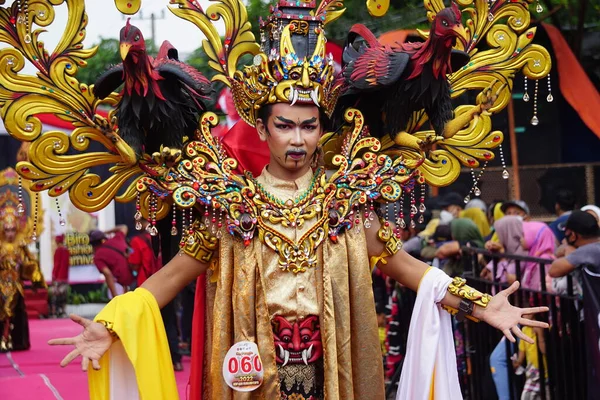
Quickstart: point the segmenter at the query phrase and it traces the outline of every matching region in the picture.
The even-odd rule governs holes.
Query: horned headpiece
[[[257,112],[262,106],[275,103],[312,104],[322,107],[326,114],[331,115],[337,99],[337,94],[333,84],[334,76],[334,65],[332,56],[325,53],[326,41],[324,29],[326,24],[338,18],[344,11],[341,1],[323,0],[317,9],[315,0],[282,1],[275,6],[271,6],[269,18],[260,21],[260,42],[261,50],[254,58],[253,65],[244,67],[242,71],[236,72],[231,83],[235,105],[240,116],[248,123],[254,126]]]

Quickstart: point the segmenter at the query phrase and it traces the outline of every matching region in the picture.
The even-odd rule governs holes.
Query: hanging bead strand
[[[25,211],[24,203],[23,202],[23,195],[22,190],[23,192],[22,179],[22,178],[19,174],[18,179],[18,201],[17,212],[19,216],[23,215]]]
[[[551,77],[550,72],[547,77],[547,82],[548,94],[546,99],[548,103],[553,102],[554,99],[553,98],[551,86]]]
[[[415,193],[414,187],[410,192],[410,200],[411,204],[410,209],[410,225],[411,229],[416,227],[415,218],[418,212],[418,210],[416,204],[415,195],[414,191]]]
[[[138,230],[138,231],[142,229],[142,225],[141,220],[142,218],[140,200],[140,196],[139,191],[136,198],[136,212],[134,216],[134,220],[136,221],[135,226],[136,230]]]
[[[403,194],[400,199],[400,211],[398,215],[398,223],[397,225],[399,229],[405,229],[406,227],[406,223],[404,219],[404,194]]]
[[[31,37],[30,33],[29,18],[29,5],[27,0],[25,0],[23,7],[24,15],[24,21],[26,30],[26,34],[24,38],[24,42],[27,44],[30,44],[32,40]]]
[[[33,228],[32,241],[36,242],[38,237],[37,236],[38,220],[39,200],[39,194],[37,193],[35,194],[34,213]]]
[[[188,219],[188,236],[189,234],[187,241],[188,245],[193,245],[195,242],[193,226],[193,214],[192,209],[189,210]]]
[[[537,116],[537,108],[538,92],[538,88],[539,80],[536,80],[535,82],[534,97],[533,101],[534,103],[533,107],[534,109],[533,113],[534,113],[532,118],[530,122],[531,122],[531,125],[536,126],[539,124],[539,120]]]
[[[424,214],[426,210],[425,201],[426,186],[425,183],[421,183],[421,192],[419,208],[419,212],[420,214],[418,222],[421,224],[424,223]]]
[[[536,11],[538,14],[543,12],[544,10],[543,6],[540,4],[539,0],[537,0],[536,5]]]
[[[158,206],[158,201],[157,196],[153,195],[151,199],[153,201],[152,206],[152,213],[150,233],[153,237],[158,235],[158,231],[156,227],[157,220],[156,218],[156,214]]]
[[[60,226],[65,226],[66,224],[65,218],[64,220],[60,207],[59,202],[59,200],[57,196],[55,199],[55,202],[57,210],[59,217],[59,222]]]
[[[177,208],[175,203],[173,203],[172,207],[172,211],[171,232],[170,232],[172,236],[176,236],[178,234],[177,223]]]
[[[528,80],[527,76],[524,76],[524,91],[523,98],[522,98],[524,102],[529,102],[530,98],[529,94],[528,93]]]
[[[505,159],[504,157],[502,144],[500,144],[499,149],[500,157],[503,170],[502,174],[502,178],[506,180],[507,179],[509,179],[510,175],[506,167]]]

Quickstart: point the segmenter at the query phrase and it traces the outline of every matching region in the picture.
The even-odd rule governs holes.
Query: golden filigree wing
[[[393,202],[398,200],[405,190],[411,191],[416,183],[424,183],[417,169],[422,161],[409,166],[410,162],[403,157],[391,157],[381,151],[381,142],[376,138],[369,136],[364,129],[364,119],[362,113],[355,109],[350,108],[345,111],[344,118],[351,128],[344,137],[340,152],[332,157],[330,167],[335,170],[329,179],[329,183],[334,184],[339,192],[338,199],[347,198],[352,205],[361,205],[374,200],[382,199],[388,202]]]
[[[257,193],[254,181],[250,175],[238,175],[235,171],[238,165],[236,160],[228,156],[219,139],[212,135],[211,129],[218,125],[218,116],[210,111],[201,116],[197,136],[185,144],[182,152],[178,150],[163,149],[159,162],[148,160],[143,164],[145,175],[138,179],[136,183],[137,191],[141,194],[142,210],[152,210],[154,205],[155,212],[149,219],[160,219],[166,215],[172,204],[183,209],[199,208],[204,212],[210,209],[227,216],[227,227],[231,233],[238,231],[242,238],[251,230],[243,230],[241,225],[246,213],[251,221],[258,213],[253,197]],[[214,229],[216,221],[209,222]],[[214,234],[220,234],[215,230]]]
[[[185,0],[174,0],[170,3],[177,5],[168,7],[173,13],[183,19],[190,21],[200,29],[206,38],[201,44],[209,60],[208,65],[218,73],[211,80],[220,81],[229,86],[237,67],[238,62],[243,55],[248,54],[255,55],[259,53],[260,49],[251,30],[251,24],[248,20],[247,10],[241,0],[217,0],[204,11],[196,2]],[[223,40],[220,35],[214,22],[220,19],[224,21],[226,32]]]
[[[530,18],[528,6],[533,0],[498,0],[492,3],[482,0],[458,0],[457,2],[466,18],[467,44],[465,49],[459,41],[457,49],[467,51],[471,60],[463,67],[449,76],[449,81],[452,99],[471,91],[478,92],[478,104],[487,100],[483,95],[487,91],[493,95],[494,101],[489,107],[488,113],[496,113],[504,109],[510,100],[515,76],[520,70],[526,77],[533,79],[541,79],[549,73],[551,66],[551,59],[547,49],[533,43],[536,28],[529,28]],[[468,126],[461,130],[450,139],[436,138],[437,149],[429,152],[406,148],[398,148],[385,138],[382,143],[385,153],[394,156],[401,156],[410,163],[422,163],[418,168],[428,183],[438,187],[450,184],[459,176],[461,166],[476,167],[494,158],[493,150],[501,144],[503,137],[502,132],[492,131],[490,117],[484,113],[471,121]],[[435,136],[435,132],[420,130],[428,119],[423,111],[414,114],[406,130],[419,139],[426,140]],[[428,18],[431,22],[436,14],[445,7],[441,0],[424,0]],[[454,116],[460,116],[478,105],[456,107]],[[420,31],[425,39],[429,33]]]
[[[96,48],[84,49],[82,42],[85,37],[85,29],[88,21],[83,2],[78,0],[33,0],[28,2],[27,12],[18,7],[16,2],[11,7],[0,8],[0,40],[10,46],[0,50],[0,114],[9,133],[18,140],[30,142],[29,161],[18,163],[17,170],[22,176],[31,181],[31,189],[35,191],[48,190],[51,196],[57,196],[68,191],[72,202],[80,209],[90,212],[102,209],[114,198],[121,201],[131,201],[135,196],[131,186],[119,193],[120,189],[128,184],[131,178],[141,173],[139,167],[124,157],[123,144],[109,139],[118,137],[115,121],[111,114],[103,116],[97,109],[102,105],[113,107],[119,100],[114,93],[102,101],[93,95],[93,87],[80,82],[75,78],[78,68],[87,66],[87,60],[95,54]],[[43,31],[35,26],[48,27],[55,21],[55,7],[65,3],[68,12],[63,34],[57,45],[52,51],[48,51],[39,37]],[[39,114],[51,114],[60,119],[72,123],[73,130],[69,134],[59,131],[43,132]],[[104,180],[89,172],[89,168],[109,164],[117,164],[110,168],[111,176]],[[86,153],[92,141],[98,142],[106,148],[106,152]],[[31,64],[37,71],[35,75],[28,75],[22,72],[26,63]]]

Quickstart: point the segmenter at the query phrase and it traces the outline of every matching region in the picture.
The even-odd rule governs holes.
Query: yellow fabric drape
[[[148,400],[179,399],[169,348],[160,311],[155,298],[150,292],[143,288],[139,288],[134,291],[116,297],[96,316],[95,321],[112,321],[112,329],[117,334],[134,369],[141,400]],[[90,368],[88,374],[90,400],[110,400],[110,351],[100,359],[101,370],[97,371]]]

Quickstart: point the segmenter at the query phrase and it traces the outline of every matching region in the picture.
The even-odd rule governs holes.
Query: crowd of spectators
[[[498,284],[512,284],[520,274],[520,283],[524,293],[522,306],[531,306],[533,293],[545,289],[546,293],[583,295],[581,276],[583,267],[596,274],[600,274],[600,209],[593,204],[577,209],[574,194],[568,190],[561,190],[556,194],[555,221],[545,222],[532,220],[529,206],[522,200],[499,201],[488,205],[478,198],[465,202],[465,198],[457,193],[451,192],[436,198],[429,199],[423,223],[411,224],[408,220],[403,234],[404,250],[453,276],[472,274],[472,264],[463,251],[465,247],[478,248],[491,253],[494,257],[479,254],[477,277]],[[383,276],[379,271],[374,270],[374,283],[377,311],[380,316],[381,335],[386,363],[386,377],[393,383],[404,353],[406,344],[406,328],[412,309],[406,290]],[[537,341],[534,345],[522,343],[509,347],[502,339],[490,356],[490,369],[498,398],[502,400],[511,398],[508,377],[508,368],[525,374],[525,384],[521,395],[521,399],[536,399],[541,397],[538,351],[545,356],[546,346],[542,333],[531,329],[527,333]],[[512,255],[548,259],[546,264],[530,261],[518,262],[518,272]],[[462,340],[457,330],[457,351],[460,356]],[[567,282],[572,282],[573,287],[569,288]]]

